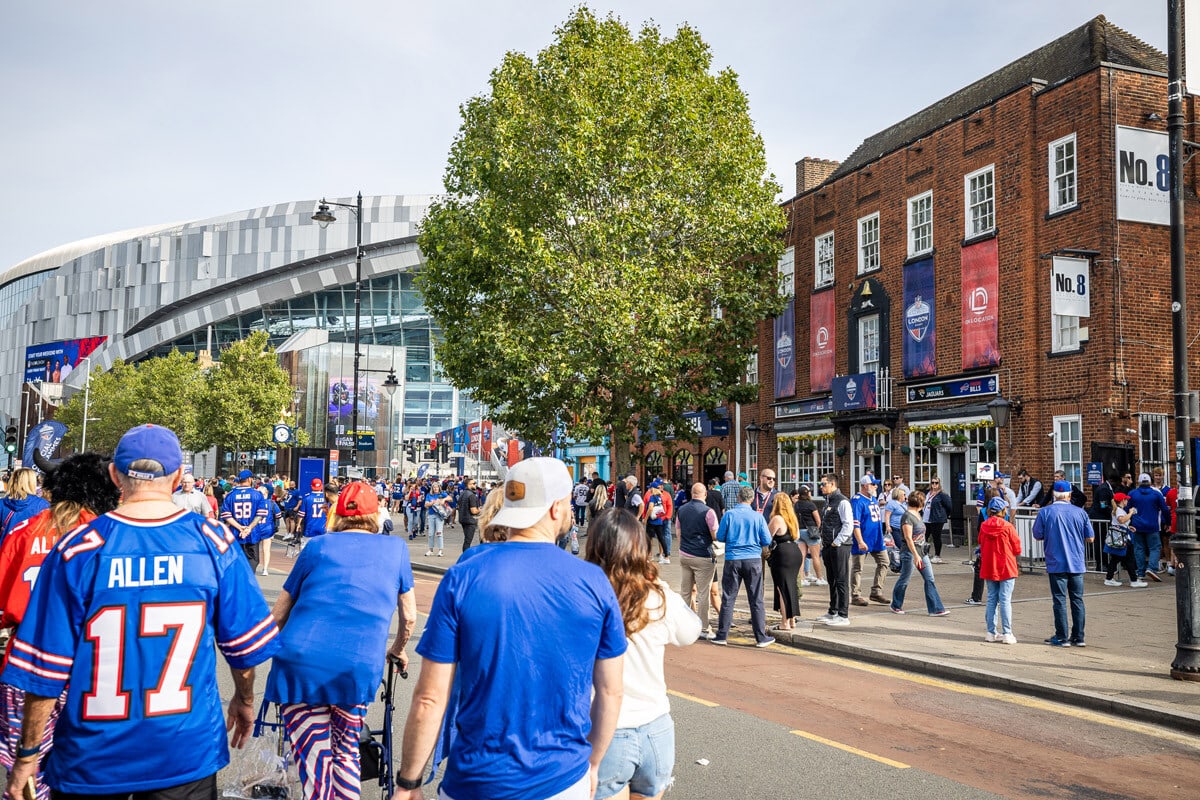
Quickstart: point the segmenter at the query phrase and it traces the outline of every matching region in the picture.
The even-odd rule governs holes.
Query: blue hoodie
[[[49,502],[33,494],[21,499],[6,497],[0,502],[0,542],[20,523],[36,515],[49,507]]]
[[[1129,492],[1128,510],[1137,510],[1131,521],[1133,529],[1140,533],[1157,533],[1170,527],[1169,523],[1170,519],[1169,511],[1162,493],[1157,489],[1147,484],[1142,484]]]

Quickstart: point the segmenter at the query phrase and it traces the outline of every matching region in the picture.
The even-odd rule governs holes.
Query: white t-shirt
[[[650,622],[641,630],[629,637],[624,662],[624,695],[617,723],[617,728],[632,728],[644,725],[670,711],[664,675],[664,654],[666,645],[685,646],[692,644],[699,636],[701,627],[699,618],[688,606],[681,596],[660,580],[666,600],[665,614],[657,593],[649,592],[646,602],[650,613]]]

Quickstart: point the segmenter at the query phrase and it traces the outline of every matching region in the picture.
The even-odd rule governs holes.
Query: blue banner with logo
[[[876,372],[865,373],[834,377],[832,387],[833,412],[873,409],[877,407],[876,380]]]
[[[40,423],[32,428],[26,436],[22,462],[25,467],[37,469],[33,459],[35,448],[45,459],[50,460],[60,444],[68,429],[66,424],[53,420]]]
[[[904,301],[903,372],[907,379],[936,375],[936,328],[933,259],[929,258],[908,265],[903,269]]]
[[[774,373],[774,399],[794,396],[796,392],[796,380],[794,338],[794,299],[789,299],[782,314],[774,319],[774,335],[775,364]]]

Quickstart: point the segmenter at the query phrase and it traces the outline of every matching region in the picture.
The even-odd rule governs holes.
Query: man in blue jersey
[[[326,533],[327,513],[328,505],[326,499],[323,483],[320,478],[313,478],[310,484],[310,491],[301,498],[297,512],[300,526],[300,531],[305,540]]]
[[[237,475],[238,484],[224,497],[219,518],[234,531],[252,568],[257,569],[258,563],[258,546],[253,537],[255,531],[269,516],[269,506],[263,495],[252,487],[253,473],[246,468]]]
[[[597,786],[597,770],[615,728],[623,690],[624,625],[612,586],[601,569],[555,547],[556,538],[570,530],[572,478],[559,459],[534,457],[515,464],[506,475],[503,506],[492,522],[512,531],[503,545],[475,548],[448,570],[439,586],[418,649],[423,661],[405,730],[400,767],[392,800],[420,800],[421,776],[434,745],[453,684],[457,683],[456,739],[451,743],[440,796],[463,800],[545,800],[551,798],[590,800]]]
[[[20,745],[9,779],[7,797],[17,797],[37,768],[39,746],[54,700],[67,688],[67,700],[58,719],[44,774],[57,799],[136,794],[145,800],[197,800],[217,797],[215,774],[229,762],[215,669],[218,647],[231,668],[235,689],[225,714],[232,746],[240,748],[250,735],[254,719],[254,666],[271,657],[279,647],[278,629],[233,536],[222,525],[175,507],[170,496],[180,482],[182,455],[177,436],[166,428],[144,424],[127,432],[118,445],[108,472],[124,496],[121,507],[61,537],[43,564],[24,620],[9,646],[8,664],[0,680],[27,692]]]

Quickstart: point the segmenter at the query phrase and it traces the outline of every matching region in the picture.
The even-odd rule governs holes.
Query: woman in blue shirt
[[[271,613],[281,629],[282,647],[274,657],[264,696],[267,702],[277,702],[304,788],[304,797],[316,800],[339,797],[350,785],[359,790],[359,739],[368,704],[380,682],[387,654],[395,657],[403,669],[408,663],[405,646],[415,624],[416,610],[412,571],[405,540],[378,535],[378,499],[373,487],[354,481],[339,494],[329,535],[313,538],[300,554]],[[387,640],[393,609],[399,609],[398,634],[389,649]]]

